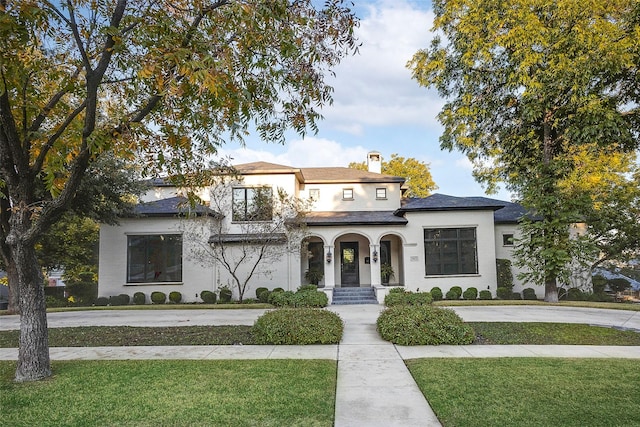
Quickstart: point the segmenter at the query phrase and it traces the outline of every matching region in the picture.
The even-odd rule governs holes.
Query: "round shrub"
[[[322,344],[336,344],[340,342],[343,332],[343,322],[337,314],[324,310],[309,308],[282,308],[272,311],[268,311],[257,319],[252,329],[256,342],[260,344],[295,345]]]
[[[162,292],[158,291],[153,291],[155,292],[152,292],[150,297],[153,304],[164,304],[166,301],[166,294]]]
[[[482,300],[490,300],[492,299],[492,295],[491,291],[487,290],[483,290],[479,292],[479,299]]]
[[[205,290],[200,293],[200,298],[202,299],[204,303],[209,304],[215,304],[217,299],[217,295],[213,292],[208,290]]]
[[[411,345],[472,344],[475,335],[473,329],[463,321],[454,311],[445,308],[430,306],[398,306],[385,309],[377,319],[377,330],[383,339],[399,345]]]
[[[459,286],[454,286],[450,288],[450,291],[452,291],[456,293],[458,295],[456,299],[458,299],[462,296],[463,292],[462,288]]]
[[[525,300],[537,300],[537,296],[535,290],[532,288],[525,288],[522,293],[524,301]]]
[[[139,305],[144,305],[146,302],[146,296],[144,293],[140,292],[135,292],[133,298],[133,300],[134,304]]]
[[[262,303],[268,303],[271,293],[272,292],[265,288],[263,288],[265,289],[258,293],[258,301]]]
[[[438,287],[433,287],[430,292],[431,295],[434,301],[439,301],[443,299],[443,295],[442,290]]]
[[[272,292],[284,292],[284,289],[280,287],[277,287],[273,289]]]
[[[470,287],[464,291],[463,294],[463,299],[468,300],[476,300],[478,296],[478,292],[477,288],[473,287]]]
[[[121,302],[121,305],[127,305],[130,303],[131,299],[131,297],[127,294],[120,294],[118,296]]]
[[[226,287],[222,287],[219,291],[219,299],[220,303],[227,303],[231,302],[232,296],[232,290]]]
[[[172,291],[169,295],[169,300],[173,303],[177,304],[181,302],[182,300],[182,295],[180,292],[176,291]]]
[[[497,297],[498,299],[507,300],[511,298],[512,294],[511,289],[504,287],[498,287],[497,290]]]
[[[458,300],[460,296],[458,293],[453,290],[449,290],[445,295],[445,298],[448,300]]]
[[[584,294],[580,289],[573,287],[574,288],[569,288],[567,292],[567,300],[572,301],[581,301],[585,299]]]
[[[123,294],[119,294],[121,295],[117,295],[111,296],[109,298],[109,305],[114,306],[120,306],[129,304],[130,299],[129,295]]]
[[[511,300],[521,300],[522,298],[520,293],[516,292],[512,292],[511,295]]]
[[[268,291],[268,288],[264,287],[258,287],[255,292],[257,300],[258,299],[260,299],[260,294],[264,291]]]
[[[105,297],[98,297],[95,301],[95,306],[107,306],[109,303],[109,298]]]

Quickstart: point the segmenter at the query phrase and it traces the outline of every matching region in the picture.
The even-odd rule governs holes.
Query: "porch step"
[[[361,288],[356,287],[352,288],[334,288],[333,293],[332,305],[368,304],[378,304],[375,294],[374,289],[369,287]]]

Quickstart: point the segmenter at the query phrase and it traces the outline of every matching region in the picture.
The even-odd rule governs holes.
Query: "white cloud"
[[[475,168],[472,162],[466,157],[461,157],[457,159],[455,163],[456,167],[457,167],[471,171]]]
[[[335,88],[334,97],[334,104],[323,112],[329,124],[337,128],[354,129],[356,135],[362,125],[400,125],[415,124],[429,127],[436,126],[435,116],[442,106],[442,102],[435,92],[422,88],[412,79],[410,70],[406,68],[406,64],[419,49],[427,47],[432,37],[430,30],[433,20],[433,13],[429,10],[422,9],[405,1],[383,1],[366,6],[367,13],[356,33],[362,44],[358,55],[344,59],[336,71],[337,76],[333,83]]]

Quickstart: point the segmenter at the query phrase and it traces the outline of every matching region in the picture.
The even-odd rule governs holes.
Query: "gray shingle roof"
[[[504,205],[504,207],[494,212],[494,222],[497,224],[503,224],[518,223],[523,217],[527,215],[527,209],[523,206],[517,203],[505,202],[501,201]],[[470,199],[475,199],[479,201],[485,200],[487,201],[496,200],[483,197],[470,197]]]
[[[352,225],[405,225],[408,221],[402,217],[394,215],[394,211],[345,211],[341,212],[312,212],[306,215],[303,220],[308,226],[329,226]]]
[[[315,168],[300,168],[305,183],[394,183],[405,183],[405,178],[381,174],[345,167],[319,167]]]
[[[397,212],[399,213],[419,211],[437,211],[460,210],[493,210],[495,211],[504,207],[506,202],[487,198],[459,197],[445,195],[436,193],[425,198],[416,198],[408,199],[404,204]]]
[[[259,243],[282,244],[286,243],[287,239],[286,235],[284,233],[260,234],[254,234],[249,233],[245,234],[215,234],[210,236],[209,243],[214,244],[227,243],[231,244],[236,243]]]
[[[190,214],[194,214],[198,216],[208,215],[213,216],[220,216],[218,214],[206,206],[198,204],[194,206],[190,206],[188,199],[184,197],[179,196],[145,203],[141,203],[135,206],[133,212],[133,216],[156,217],[166,217],[185,216]]]

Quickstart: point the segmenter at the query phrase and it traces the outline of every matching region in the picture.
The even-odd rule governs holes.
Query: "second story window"
[[[241,222],[244,221],[268,221],[272,220],[273,212],[273,197],[272,188],[268,187],[248,187],[244,188],[233,188],[233,205],[232,220]]]
[[[387,195],[386,188],[376,188],[376,199],[386,199],[387,197]]]
[[[343,189],[343,200],[353,200],[353,189],[349,188],[347,189]]]

